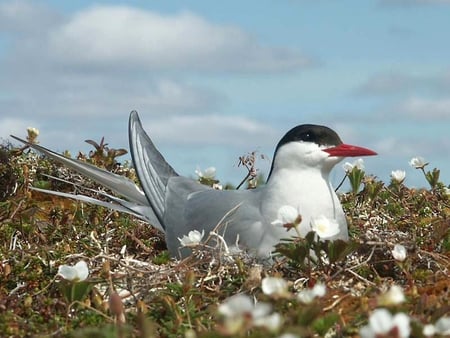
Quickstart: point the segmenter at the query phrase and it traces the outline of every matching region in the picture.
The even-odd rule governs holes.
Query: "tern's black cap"
[[[304,124],[295,127],[288,131],[279,142],[276,148],[275,152],[283,145],[294,141],[299,141],[315,143],[319,145],[324,145],[335,146],[339,145],[343,143],[337,133],[331,129],[325,126],[309,124]]]

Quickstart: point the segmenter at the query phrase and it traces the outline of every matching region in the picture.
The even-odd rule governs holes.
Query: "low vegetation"
[[[411,337],[443,336],[450,332],[450,197],[449,188],[439,181],[439,169],[427,170],[430,165],[416,158],[412,163],[428,188],[413,189],[403,185],[404,174],[393,171],[392,182],[386,183],[365,173],[361,161],[346,165],[346,170],[351,189],[340,196],[349,220],[351,242],[318,241],[313,232],[305,239],[286,240],[280,243],[273,261],[258,261],[244,253],[231,254],[218,245],[214,248],[195,246],[193,255],[183,260],[169,259],[163,236],[147,224],[130,216],[92,205],[35,191],[31,186],[73,193],[94,193],[48,176],[54,176],[97,190],[103,188],[26,148],[3,143],[0,149],[0,329],[4,337],[323,337]],[[103,140],[99,143],[88,141],[95,149],[88,155],[78,154],[78,158],[136,180],[133,170],[128,163],[119,164],[116,159],[125,151],[110,149]],[[219,185],[215,178],[200,176],[202,183]],[[254,169],[252,162],[246,168]]]

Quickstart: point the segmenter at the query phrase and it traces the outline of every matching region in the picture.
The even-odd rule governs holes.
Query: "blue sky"
[[[367,172],[387,181],[392,170],[402,169],[407,171],[406,183],[411,186],[425,186],[424,178],[407,164],[412,157],[421,156],[441,170],[441,177],[446,184],[450,183],[450,47],[448,36],[450,29],[450,0],[399,0],[335,1],[331,0],[227,1],[0,1],[0,137],[7,140],[9,133],[24,136],[28,125],[40,129],[40,144],[56,150],[89,151],[85,139],[99,140],[103,135],[112,148],[128,148],[127,133],[128,113],[134,109],[138,110],[146,130],[178,173],[193,176],[196,168],[216,167],[221,180],[237,183],[246,171],[237,167],[238,157],[254,150],[271,159],[276,142],[294,125],[306,123],[324,124],[335,129],[344,141],[374,149],[380,156],[365,159]],[[269,160],[260,160],[257,165],[266,174],[270,164]],[[338,165],[332,179],[339,182],[344,170]]]

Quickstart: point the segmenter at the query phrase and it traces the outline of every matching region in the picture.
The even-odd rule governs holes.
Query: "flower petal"
[[[340,230],[339,225],[335,219],[331,220],[326,217],[322,215],[319,215],[321,216],[312,219],[311,224],[311,229],[322,239],[328,239],[338,234]]]
[[[415,157],[411,159],[409,163],[411,166],[417,169],[420,169],[425,167],[428,163],[426,163],[423,157]]]
[[[393,325],[392,317],[391,313],[387,310],[383,308],[381,309],[375,309],[369,318],[369,324],[371,328],[375,334],[386,334],[392,329]]]
[[[402,170],[396,170],[391,172],[391,179],[396,182],[401,183],[405,180],[406,174],[406,172]]]
[[[281,296],[287,294],[287,289],[288,285],[286,281],[284,279],[277,277],[265,277],[262,281],[261,286],[263,293],[267,295],[276,295]]]
[[[204,229],[201,234],[198,230],[193,230],[189,232],[188,235],[183,235],[183,237],[177,239],[179,240],[181,245],[185,247],[186,246],[195,246],[199,244],[203,238],[204,236]]]
[[[218,308],[218,312],[222,315],[226,317],[232,317],[239,316],[245,313],[249,313],[253,310],[254,304],[252,300],[248,296],[241,294],[237,294],[227,299],[221,304],[220,304]]]
[[[67,280],[72,281],[77,277],[77,273],[76,269],[72,266],[66,265],[60,265],[58,268],[58,275]]]
[[[438,333],[444,335],[450,335],[450,316],[444,316],[437,320],[436,324],[435,322],[435,327]]]
[[[310,289],[303,289],[305,290],[301,290],[297,295],[297,299],[301,302],[305,304],[309,304],[312,303],[315,297],[314,292]]]
[[[286,224],[295,223],[299,215],[297,209],[289,205],[284,205],[278,209],[277,217],[279,217],[271,224],[277,224],[281,223],[282,225]]]
[[[379,303],[385,306],[396,305],[403,303],[405,300],[405,296],[401,287],[397,285],[393,285],[388,291],[380,296]]]
[[[82,260],[78,262],[73,266],[65,265],[61,265],[59,266],[57,275],[58,275],[67,280],[72,281],[83,281],[87,278],[89,274],[89,270],[86,262]]]
[[[253,322],[253,325],[261,327],[265,327],[267,329],[272,332],[276,332],[281,326],[282,322],[282,316],[278,313],[275,312],[270,315],[264,317],[256,318],[255,318]]]
[[[397,313],[393,318],[393,326],[398,328],[399,338],[407,338],[410,336],[411,330],[410,324],[410,320],[409,316],[404,313]]]
[[[407,256],[407,252],[406,248],[402,245],[398,244],[396,244],[391,252],[395,260],[396,260],[401,262],[405,260]]]
[[[326,286],[324,284],[320,283],[316,283],[312,289],[313,294],[317,297],[321,297],[325,296],[326,292]]]
[[[82,260],[77,263],[76,263],[74,267],[76,271],[77,277],[78,281],[82,281],[86,280],[89,274],[89,270],[87,264],[84,260]]]

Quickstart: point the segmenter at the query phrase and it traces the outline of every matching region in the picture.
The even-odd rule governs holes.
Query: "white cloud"
[[[446,149],[449,147],[450,143],[445,136],[434,138],[425,133],[408,133],[404,134],[400,133],[397,136],[389,135],[379,138],[379,140],[374,142],[373,147],[378,153],[383,156],[378,158],[381,160],[386,157],[405,158],[409,159],[415,156],[423,156],[423,154],[427,154],[427,160],[432,157],[441,158],[443,153],[446,153]],[[405,166],[409,164],[405,162]]]
[[[396,72],[385,72],[376,74],[367,80],[367,82],[363,84],[358,88],[358,92],[364,94],[374,95],[397,94],[404,91],[412,88],[417,82],[415,78],[409,74],[405,74]]]
[[[34,79],[30,78],[29,82],[11,84],[9,89],[14,88],[11,98],[0,100],[0,110],[11,116],[20,116],[24,118],[79,118],[88,117],[92,120],[97,117],[111,117],[123,115],[134,109],[147,112],[156,117],[164,114],[183,113],[189,113],[204,114],[227,102],[227,97],[210,89],[184,83],[180,80],[160,79],[133,79],[126,75],[122,79],[112,76],[86,76],[54,74],[50,83],[45,82],[40,85],[38,78]]]
[[[174,15],[163,15],[149,11],[123,6],[95,6],[77,13],[66,23],[49,35],[49,49],[59,62],[66,64],[102,67],[114,65],[127,68],[138,68],[158,70],[167,69],[222,71],[275,71],[297,69],[308,65],[311,61],[298,52],[290,49],[263,46],[250,34],[235,26],[214,24],[193,13],[185,12]]]
[[[417,74],[395,71],[387,71],[385,72],[377,73],[372,76],[364,83],[357,88],[356,92],[363,95],[390,96],[399,96],[414,93],[424,93],[447,94],[450,92],[450,73],[447,71],[443,71],[437,74]]]
[[[0,111],[7,113],[2,117],[19,116],[24,119],[57,118],[63,126],[62,120],[76,120],[87,116],[91,119],[120,116],[134,109],[152,114],[157,117],[163,114],[206,114],[212,111],[220,111],[220,107],[228,102],[227,97],[211,88],[198,85],[185,73],[193,71],[196,75],[204,73],[236,71],[261,73],[300,69],[310,61],[294,49],[266,46],[246,31],[236,26],[216,24],[193,13],[185,12],[167,15],[136,8],[123,6],[94,6],[65,17],[51,9],[35,3],[17,0],[0,4],[0,29],[4,30],[8,43],[0,63],[0,91]]]
[[[388,156],[405,157],[415,153],[416,149],[415,150],[416,145],[414,143],[408,142],[401,136],[399,137],[389,136],[381,138],[374,145],[374,149],[376,149],[379,154],[383,154],[383,156]]]
[[[137,98],[136,102],[141,106],[151,111],[164,112],[164,111],[177,112],[181,110],[186,111],[192,111],[201,112],[215,104],[213,102],[226,100],[222,96],[210,90],[187,85],[179,82],[164,79],[157,82],[154,89],[151,91],[147,89],[148,93],[146,95],[142,95],[142,99]]]
[[[5,1],[0,4],[0,30],[16,34],[29,35],[36,35],[48,29],[62,18],[59,14],[49,8],[36,3],[19,0],[14,0],[12,1]]]
[[[140,114],[143,121],[144,127],[152,137],[167,143],[177,144],[240,145],[250,144],[251,145],[265,145],[267,141],[276,138],[276,131],[270,127],[257,121],[247,118],[239,116],[224,116],[216,114],[202,116],[194,115],[174,115],[164,119],[154,120],[150,123],[145,123],[146,118],[145,114]]]
[[[427,120],[431,121],[436,119],[445,120],[450,119],[450,99],[447,98],[443,99],[432,99],[416,97],[411,97],[400,103],[398,107],[402,115],[412,118]]]

